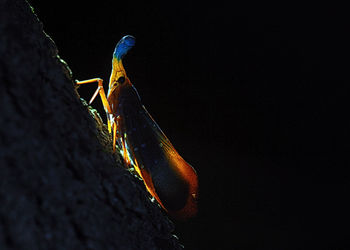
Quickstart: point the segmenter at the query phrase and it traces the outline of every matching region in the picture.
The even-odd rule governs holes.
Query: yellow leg
[[[107,114],[107,117],[108,129],[111,134],[113,128],[113,151],[115,151],[116,143],[116,136],[117,128],[115,123],[114,121],[112,125],[111,122],[109,119],[109,114],[113,114],[113,113],[108,102],[103,86],[103,80],[99,78],[95,78],[91,79],[82,81],[77,81],[76,84],[80,84],[78,85],[96,82],[98,83],[98,87],[94,94],[93,95],[89,103],[90,105],[99,93],[100,95],[103,106]]]
[[[109,119],[109,115],[107,113],[107,120],[108,130],[110,134],[111,132],[111,123]]]
[[[117,126],[115,122],[112,124],[113,130],[113,153],[115,151],[116,145],[116,140]]]
[[[103,80],[99,78],[94,78],[92,79],[81,81],[77,81],[76,84],[80,84],[78,85],[84,84],[96,82],[98,83],[98,87],[91,99],[89,103],[90,105],[99,93],[101,98],[105,111],[112,115],[112,111],[109,105],[103,86]]]

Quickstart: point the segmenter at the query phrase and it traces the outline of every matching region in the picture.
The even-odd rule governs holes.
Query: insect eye
[[[123,84],[125,82],[125,78],[126,77],[122,76],[118,78],[117,82],[121,84]]]

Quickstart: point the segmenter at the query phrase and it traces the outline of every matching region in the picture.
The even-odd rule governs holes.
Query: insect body
[[[113,54],[112,65],[112,70],[109,83],[108,93],[106,98],[102,83],[102,79],[97,78],[85,81],[77,82],[77,84],[83,84],[98,81],[98,87],[90,102],[91,103],[98,94],[100,94],[107,117],[109,131],[113,134],[113,149],[115,149],[117,142],[120,146],[124,160],[128,166],[133,166],[144,181],[147,189],[152,195],[169,214],[175,217],[182,219],[188,218],[193,216],[197,213],[198,182],[196,171],[182,158],[142,104],[137,91],[127,76],[122,63],[122,58],[135,43],[135,38],[131,36],[125,36],[118,43]]]

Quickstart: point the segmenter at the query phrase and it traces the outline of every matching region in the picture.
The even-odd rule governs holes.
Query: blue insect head
[[[135,37],[134,37],[130,35],[126,35],[120,40],[116,46],[113,56],[114,56],[119,62],[135,44]]]

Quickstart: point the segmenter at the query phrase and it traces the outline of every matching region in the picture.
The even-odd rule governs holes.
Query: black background
[[[213,1],[199,5],[192,3],[169,3],[165,1],[161,4],[101,1],[97,3],[86,1],[77,3],[72,1],[33,1],[32,4],[46,31],[58,46],[59,54],[72,69],[74,78],[81,80],[97,77],[103,78],[107,87],[114,47],[122,36],[130,34],[136,37],[136,45],[123,60],[129,77],[137,89],[146,107],[183,157],[196,168],[200,179],[200,209],[197,217],[185,223],[176,222],[176,233],[187,249],[346,249],[347,239],[349,175],[346,170],[349,165],[349,133],[348,108],[349,82],[347,61],[349,24],[341,7],[270,6],[251,6],[223,5]],[[88,100],[97,86],[82,86],[79,90],[83,98]],[[103,114],[99,98],[92,104]]]

